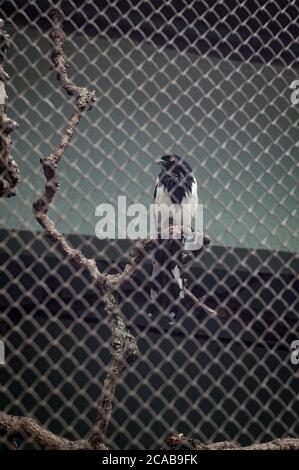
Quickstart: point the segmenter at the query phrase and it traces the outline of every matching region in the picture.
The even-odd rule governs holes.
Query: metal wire
[[[72,80],[96,90],[99,104],[83,118],[60,168],[61,188],[50,213],[60,229],[84,253],[97,259],[99,267],[107,272],[124,266],[133,244],[126,240],[96,240],[95,235],[95,208],[101,201],[116,204],[118,194],[127,196],[128,203],[151,204],[157,172],[153,160],[169,151],[184,156],[194,168],[204,209],[205,232],[213,239],[187,274],[193,289],[219,314],[211,318],[199,308],[185,311],[173,326],[161,316],[149,317],[146,284],[150,267],[141,274],[138,283],[121,294],[122,310],[139,343],[140,355],[117,388],[108,438],[117,448],[160,448],[170,431],[198,437],[205,443],[233,439],[243,444],[299,435],[298,367],[290,362],[291,342],[298,338],[298,234],[298,106],[291,105],[291,83],[298,78],[298,4],[290,1],[109,1],[66,1],[60,3],[67,39],[66,50]],[[1,411],[34,417],[54,432],[73,439],[86,437],[94,421],[110,352],[110,335],[101,300],[95,296],[84,273],[76,272],[46,239],[32,216],[31,206],[44,185],[39,159],[53,148],[72,107],[58,86],[50,65],[49,14],[53,6],[49,1],[2,1],[1,15],[12,38],[6,68],[11,77],[8,86],[10,116],[21,124],[14,136],[14,153],[20,167],[21,181],[16,198],[1,202],[1,255],[0,335],[5,347],[5,365],[0,366],[1,387],[0,394]],[[9,445],[5,436],[0,440],[3,446]]]

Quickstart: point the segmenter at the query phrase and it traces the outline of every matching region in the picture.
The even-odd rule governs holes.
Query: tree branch
[[[95,426],[89,441],[94,445],[102,441],[110,420],[112,409],[112,403],[114,395],[116,383],[125,370],[127,361],[136,359],[138,353],[138,349],[135,338],[127,329],[119,313],[118,304],[113,294],[109,294],[106,298],[106,310],[111,318],[112,342],[112,356],[107,375],[104,382],[101,401],[99,407]]]
[[[126,328],[121,316],[114,296],[112,292],[127,277],[135,270],[136,262],[134,258],[121,275],[104,275],[98,270],[95,260],[86,258],[80,250],[74,249],[57,229],[47,213],[51,203],[59,188],[59,180],[57,172],[58,165],[72,138],[76,127],[79,123],[82,112],[91,108],[96,100],[94,91],[90,92],[87,88],[75,86],[69,79],[67,73],[67,67],[63,52],[64,36],[61,28],[62,22],[61,16],[56,10],[53,15],[54,27],[50,35],[53,45],[52,59],[55,71],[58,79],[67,93],[75,98],[75,110],[67,123],[62,136],[55,150],[49,155],[44,157],[41,162],[46,180],[46,184],[42,195],[33,205],[33,213],[47,235],[77,268],[83,268],[87,270],[93,282],[94,287],[98,289],[106,304],[106,310],[110,318],[112,337],[112,358],[108,370],[103,389],[102,396],[94,429],[88,443],[89,447],[96,448],[101,448],[104,434],[107,428],[110,418],[116,381],[124,372],[127,359],[137,356],[137,344],[135,339]]]
[[[172,450],[194,450],[198,451],[203,450],[299,450],[299,439],[291,438],[277,439],[270,442],[264,443],[255,443],[251,445],[242,447],[241,445],[235,442],[225,441],[216,443],[208,444],[202,444],[199,440],[187,438],[182,434],[173,434],[168,437],[166,442],[168,447]]]
[[[12,131],[18,127],[18,124],[7,116],[7,96],[5,86],[6,82],[9,78],[9,75],[4,71],[3,67],[6,51],[9,46],[10,38],[8,34],[4,29],[4,23],[2,19],[0,19],[0,38],[1,42],[0,53],[0,197],[13,197],[16,193],[16,187],[20,179],[18,166],[11,156],[12,141],[9,135]]]
[[[93,448],[89,442],[85,440],[81,440],[73,441],[60,437],[44,428],[34,419],[26,417],[13,416],[2,412],[0,412],[0,429],[6,432],[10,436],[24,435],[30,438],[44,448],[62,450],[75,450],[84,449],[88,450]],[[99,450],[104,450],[108,448],[101,442],[96,448]]]
[[[73,248],[62,234],[57,229],[54,222],[50,218],[48,214],[49,207],[55,195],[59,188],[59,179],[57,173],[58,165],[72,138],[76,127],[79,124],[82,112],[91,108],[96,101],[95,92],[83,87],[78,87],[72,84],[67,76],[67,67],[63,51],[64,35],[61,28],[62,19],[60,14],[56,10],[53,14],[54,27],[50,35],[53,45],[52,60],[57,77],[69,95],[74,96],[76,108],[66,125],[61,138],[55,150],[51,154],[44,157],[41,162],[46,180],[46,184],[42,195],[33,205],[33,212],[36,219],[44,230],[46,235],[55,243],[60,251],[78,268],[83,268],[87,270],[93,280],[96,287],[103,293],[107,290],[108,285],[107,280],[97,269],[95,260],[86,258],[81,251]]]

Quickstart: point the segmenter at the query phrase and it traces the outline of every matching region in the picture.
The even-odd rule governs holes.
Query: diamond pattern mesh
[[[141,269],[136,283],[119,292],[123,314],[138,340],[140,354],[117,387],[107,438],[117,448],[159,449],[171,431],[197,437],[206,443],[221,440],[236,440],[243,444],[299,435],[298,368],[290,362],[291,341],[298,338],[298,270],[298,108],[290,103],[291,83],[298,78],[298,4],[290,1],[159,1],[61,1],[67,42],[65,48],[71,79],[96,91],[100,102],[83,117],[75,137],[60,166],[61,187],[50,212],[60,231],[89,257],[95,257],[101,270],[112,273],[125,266],[133,244],[128,240],[98,240],[95,236],[95,208],[101,201],[116,204],[117,195],[126,195],[128,202],[151,204],[157,172],[153,160],[169,151],[184,156],[194,168],[204,209],[204,224],[212,242],[185,273],[194,292],[219,314],[212,318],[199,307],[183,310],[173,325],[164,314],[150,317],[147,285],[151,263]],[[11,77],[7,85],[10,114],[21,126],[14,134],[14,155],[20,167],[21,179],[16,198],[1,201],[0,255],[1,259],[0,336],[5,345],[6,365],[0,367],[1,386],[0,395],[1,411],[34,417],[54,432],[74,439],[87,437],[94,421],[110,353],[110,334],[101,299],[92,290],[87,276],[71,267],[43,235],[31,212],[32,203],[40,193],[44,182],[39,159],[53,148],[73,107],[57,84],[51,65],[49,39],[51,1],[6,0],[1,3],[1,15],[12,38],[6,68]],[[9,445],[5,436],[0,439],[3,446]]]

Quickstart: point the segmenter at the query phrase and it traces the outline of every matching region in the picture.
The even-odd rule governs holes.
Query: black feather
[[[172,203],[176,204],[180,204],[185,197],[192,192],[192,186],[195,181],[192,171],[191,166],[180,157],[176,155],[164,155],[159,161],[162,165],[162,169],[159,175],[158,180],[161,185],[167,190],[170,196]]]
[[[180,204],[186,195],[190,194],[192,190],[192,186],[195,181],[193,176],[185,174],[186,175],[172,175],[166,174],[162,171],[159,176],[159,180],[168,192],[171,199],[172,203],[176,204]]]
[[[156,184],[155,186],[153,200],[155,204],[155,201],[157,193],[157,189],[158,185]]]

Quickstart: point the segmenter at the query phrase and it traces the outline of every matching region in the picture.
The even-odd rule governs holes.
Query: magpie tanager
[[[182,158],[176,155],[171,154],[169,155],[164,155],[155,162],[161,166],[161,170],[156,182],[154,193],[154,213],[156,229],[158,233],[164,238],[163,233],[172,225],[179,228],[184,236],[192,231],[191,222],[194,217],[198,203],[197,188],[197,183],[192,171],[191,166]],[[155,303],[161,306],[163,312],[167,311],[171,324],[173,324],[177,313],[178,300],[184,298],[183,285],[183,281],[181,275],[180,263],[182,251],[182,242],[179,240],[161,240],[161,244],[154,254],[151,289],[150,294]]]

